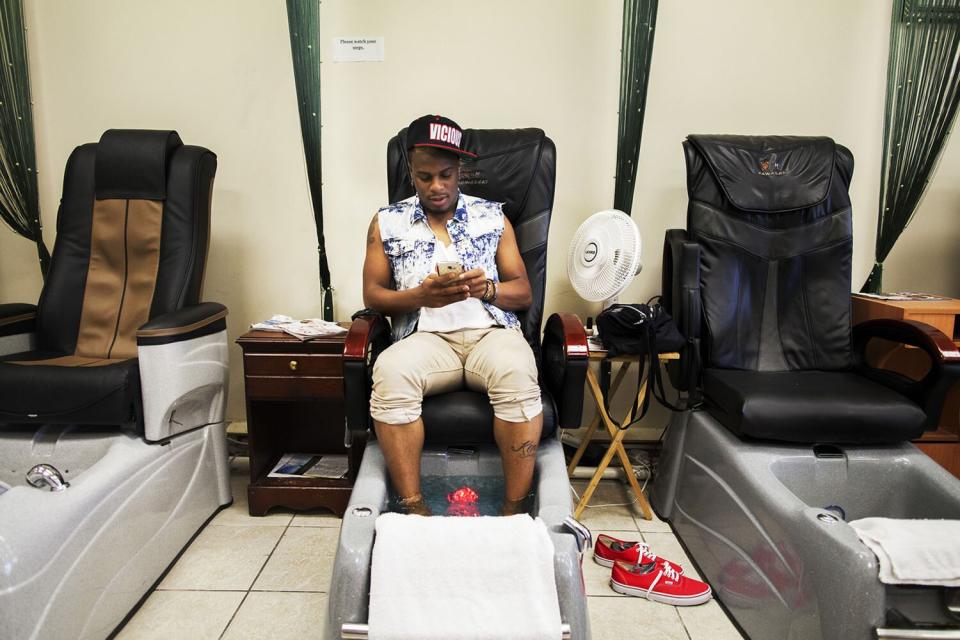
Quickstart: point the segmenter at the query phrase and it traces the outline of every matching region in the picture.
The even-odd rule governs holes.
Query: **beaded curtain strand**
[[[893,0],[885,109],[882,168],[875,264],[861,291],[875,293],[882,291],[883,262],[911,220],[931,179],[954,122],[960,97],[960,0]]]
[[[40,217],[35,143],[27,58],[26,37],[21,0],[1,0],[0,5],[0,105],[0,217],[14,232],[36,243],[41,273],[45,277],[49,267],[50,255],[43,241]]]
[[[630,215],[632,208],[640,147],[658,7],[658,0],[624,0],[621,57],[620,91],[614,207]]]
[[[302,137],[318,243],[319,276],[322,294],[323,320],[333,321],[333,294],[324,237],[322,196],[320,86],[320,63],[319,0],[286,0],[289,32]]]

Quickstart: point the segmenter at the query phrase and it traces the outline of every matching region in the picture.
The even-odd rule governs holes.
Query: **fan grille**
[[[615,210],[597,212],[580,225],[571,243],[567,263],[568,277],[579,295],[588,301],[603,301],[615,297],[626,288],[640,269],[641,245],[640,234],[633,220],[623,212]]]

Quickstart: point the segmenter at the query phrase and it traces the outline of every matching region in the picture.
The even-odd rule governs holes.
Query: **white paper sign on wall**
[[[333,37],[333,62],[384,61],[384,36],[376,37]]]

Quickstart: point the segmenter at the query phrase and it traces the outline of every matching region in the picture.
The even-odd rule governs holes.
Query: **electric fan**
[[[575,234],[570,246],[567,262],[567,273],[573,287],[581,297],[589,301],[603,301],[605,308],[616,302],[616,298],[642,269],[640,233],[634,221],[624,212],[617,210],[605,210],[594,214],[581,224]]]

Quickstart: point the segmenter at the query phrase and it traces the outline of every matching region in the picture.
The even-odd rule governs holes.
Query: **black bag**
[[[660,369],[659,354],[681,351],[686,343],[671,316],[658,303],[651,304],[614,304],[599,314],[596,320],[599,336],[609,356],[629,355],[650,356],[649,382],[639,415],[620,429],[627,429],[644,417],[649,407],[649,399],[652,394],[663,405],[674,410],[681,410],[666,399]],[[608,393],[609,375],[601,375],[601,386],[606,402],[609,415],[609,402]],[[643,367],[638,370],[638,394],[642,379]],[[604,360],[605,371],[609,372],[609,363]]]
[[[599,314],[596,321],[600,338],[609,356],[650,354],[654,357],[660,353],[679,351],[686,344],[672,317],[656,302],[653,306],[646,304],[616,304],[612,305]]]

